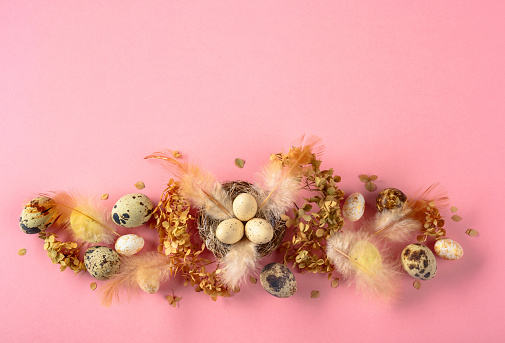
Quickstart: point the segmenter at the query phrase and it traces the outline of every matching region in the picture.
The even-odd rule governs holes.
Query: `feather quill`
[[[227,253],[223,259],[225,266],[223,270],[222,278],[225,285],[232,290],[235,289],[243,283],[248,275],[256,273],[259,266],[257,263],[260,257],[256,249],[256,244],[244,238],[243,240],[231,246],[231,250]]]
[[[343,278],[355,284],[357,288],[366,299],[376,299],[388,303],[392,301],[397,297],[399,290],[399,285],[401,274],[397,266],[384,250],[379,250],[373,237],[369,236],[366,232],[346,231],[339,231],[329,238],[327,245],[327,256],[330,261]]]
[[[227,219],[233,217],[232,202],[230,197],[224,190],[220,182],[210,173],[204,170],[194,163],[190,163],[186,160],[177,160],[171,157],[168,153],[162,152],[158,152],[145,157],[145,159],[160,159],[172,174],[176,175],[180,179],[181,193],[200,209],[204,209],[207,214],[217,219]]]
[[[76,240],[91,243],[98,243],[102,242],[108,244],[114,241],[115,236],[119,236],[113,228],[114,226],[111,220],[109,212],[94,202],[93,198],[67,192],[52,192],[42,195],[51,199],[49,203],[55,210],[57,217],[54,225],[58,228],[68,229]]]
[[[169,278],[172,271],[173,267],[170,257],[154,252],[147,253],[130,256],[121,256],[121,262],[120,271],[109,280],[102,289],[101,294],[102,305],[109,308],[113,302],[120,302],[120,294],[125,291],[129,300],[132,294],[138,292],[139,288],[149,294],[153,294],[157,292],[162,282]]]
[[[282,214],[291,207],[300,188],[300,183],[302,175],[302,167],[308,164],[312,161],[313,155],[319,156],[325,148],[322,144],[320,138],[313,136],[308,137],[302,136],[297,145],[292,147],[287,155],[287,162],[285,165],[276,158],[271,159],[271,162],[264,167],[260,176],[263,186],[264,193],[262,195],[262,200],[259,209],[264,209],[278,215]]]

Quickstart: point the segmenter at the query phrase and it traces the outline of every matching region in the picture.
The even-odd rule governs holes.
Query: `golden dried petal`
[[[377,187],[376,186],[373,182],[369,181],[365,183],[365,186],[366,190],[371,192],[375,191]]]
[[[368,182],[369,180],[370,182],[370,177],[366,175],[363,174],[358,176],[360,181],[364,183]]]
[[[179,151],[176,150],[172,151],[172,153],[174,158],[178,158],[182,156]]]
[[[311,298],[318,298],[320,294],[318,290],[313,290],[311,293]]]
[[[23,256],[26,254],[27,250],[24,248],[23,248],[19,250],[18,253],[19,256]]]
[[[369,178],[370,181],[374,181],[378,179],[378,176],[376,175],[371,175]]]
[[[136,188],[140,190],[145,188],[145,184],[142,181],[138,181],[135,185]]]
[[[321,237],[324,235],[325,231],[324,229],[318,229],[316,232],[316,237],[320,238]]]
[[[453,221],[458,222],[462,219],[459,215],[453,215],[451,218]]]
[[[239,158],[236,158],[235,161],[235,165],[240,168],[243,168],[245,164],[245,161]]]
[[[425,235],[421,235],[417,236],[417,241],[420,243],[425,242],[427,240],[427,236]]]
[[[339,283],[339,278],[334,278],[336,279],[333,279],[331,283],[331,287],[334,288],[338,287]]]
[[[254,276],[250,276],[250,278],[249,278],[251,283],[254,284],[258,283],[257,282],[257,280]]]
[[[109,198],[109,194],[105,193],[103,195],[102,193],[101,200],[107,200]]]
[[[454,206],[451,206],[451,212],[453,213],[458,211],[458,208]]]
[[[96,282],[92,282],[90,285],[90,288],[93,292],[97,287],[97,286]]]
[[[467,229],[465,233],[468,235],[474,237],[472,236],[477,236],[479,234],[477,230],[471,229]]]
[[[414,280],[413,287],[416,288],[418,291],[421,287],[421,282],[419,280],[416,280],[415,282]]]

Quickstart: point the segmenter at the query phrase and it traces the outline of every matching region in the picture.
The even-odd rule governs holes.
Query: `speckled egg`
[[[111,215],[114,222],[122,227],[133,228],[138,227],[148,222],[151,217],[153,209],[153,204],[147,196],[141,193],[132,193],[124,196],[119,199],[114,206]]]
[[[394,188],[386,188],[377,195],[376,202],[377,211],[381,212],[385,210],[391,210],[402,207],[407,200],[407,196],[403,192],[398,189]]]
[[[447,260],[457,260],[463,256],[463,250],[460,244],[453,240],[448,238],[437,240],[434,246],[434,250],[437,255]]]
[[[99,280],[106,280],[115,274],[119,272],[121,262],[118,253],[112,249],[104,246],[92,246],[86,250],[84,257],[84,262],[88,272],[95,278]]]
[[[56,219],[55,212],[50,203],[51,199],[47,197],[37,197],[29,202],[22,211],[19,222],[20,227],[23,232],[27,234],[35,234],[39,233],[43,231],[52,225]]]
[[[128,234],[120,237],[116,240],[115,247],[116,252],[120,254],[120,255],[129,256],[133,255],[139,252],[143,248],[144,244],[144,240],[141,236],[134,234]]]
[[[292,296],[297,290],[297,283],[293,273],[292,274],[291,270],[282,264],[278,263],[270,263],[265,266],[262,270],[260,274],[260,281],[263,288],[270,294],[276,297],[281,298],[287,298]]]
[[[221,222],[216,229],[216,236],[222,243],[229,244],[233,244],[241,240],[244,234],[244,226],[242,222],[235,218],[231,218],[233,219],[228,219]]]
[[[437,271],[437,267],[436,260],[434,255],[429,248],[421,244],[417,243],[415,244],[411,244],[404,248],[401,254],[401,262],[404,269],[409,275],[415,278],[423,280],[427,280],[432,279],[435,275]]]
[[[268,221],[264,219],[260,218],[253,218],[246,223],[245,228],[245,234],[248,239],[254,243],[259,244],[264,244],[269,242],[272,240],[274,232],[272,227]]]
[[[365,200],[362,194],[358,192],[352,194],[346,199],[342,208],[342,212],[344,217],[351,221],[357,221],[363,216],[365,208]]]
[[[256,214],[258,208],[256,200],[251,194],[247,193],[241,193],[234,199],[233,204],[233,211],[237,219],[243,221],[247,221],[253,218]]]

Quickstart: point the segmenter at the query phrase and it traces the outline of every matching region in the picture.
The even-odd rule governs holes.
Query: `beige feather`
[[[224,265],[222,277],[224,284],[229,288],[233,290],[235,289],[243,283],[248,275],[256,273],[259,267],[257,263],[260,257],[256,249],[256,244],[246,239],[232,245],[231,249],[223,259]]]
[[[105,208],[101,207],[99,202],[92,201],[94,198],[66,192],[53,192],[42,195],[52,199],[49,203],[55,210],[58,217],[53,225],[57,228],[62,228],[69,229],[75,240],[91,243],[113,243],[115,236],[120,236],[116,232],[109,213]]]
[[[163,161],[170,172],[179,177],[181,188],[181,193],[193,203],[197,207],[206,211],[206,213],[216,219],[227,219],[233,217],[232,202],[230,197],[224,190],[220,182],[210,173],[204,170],[197,165],[184,160],[178,160],[170,157],[169,153],[158,152],[144,158],[147,159],[159,159]]]
[[[120,296],[122,292],[126,292],[129,301],[132,294],[138,292],[140,289],[147,293],[153,294],[157,292],[162,282],[166,280],[170,276],[173,266],[170,257],[154,252],[147,252],[147,253],[130,256],[122,256],[121,261],[120,272],[112,277],[101,290],[102,305],[109,308],[114,301],[120,302]]]

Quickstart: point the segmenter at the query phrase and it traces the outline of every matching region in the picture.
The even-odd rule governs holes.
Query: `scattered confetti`
[[[109,198],[109,194],[105,193],[103,195],[102,193],[101,200],[107,200]]]
[[[235,161],[235,165],[240,168],[243,168],[245,164],[245,161],[239,158],[236,158]]]
[[[18,253],[19,256],[24,256],[26,254],[27,250],[23,248],[19,250]]]
[[[140,190],[145,188],[145,184],[141,181],[140,181],[136,183],[135,186],[136,188]]]

